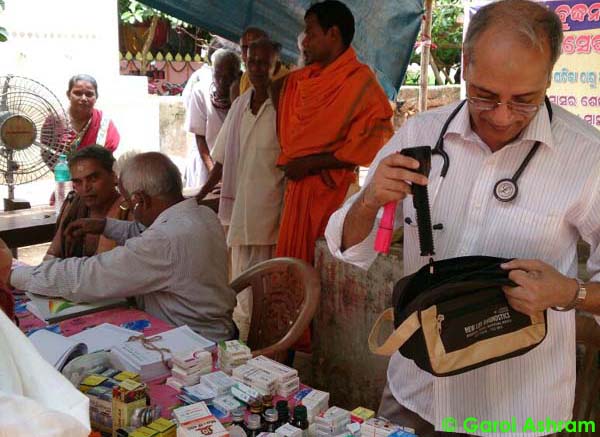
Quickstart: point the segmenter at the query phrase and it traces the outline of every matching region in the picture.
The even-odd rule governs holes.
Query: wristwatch
[[[573,299],[567,306],[563,307],[559,307],[553,306],[552,309],[559,311],[568,311],[576,307],[584,301],[587,295],[587,290],[583,281],[578,278],[574,278],[578,284],[578,289]]]

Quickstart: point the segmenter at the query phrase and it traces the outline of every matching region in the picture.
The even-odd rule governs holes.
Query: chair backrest
[[[321,289],[319,275],[313,267],[304,261],[293,258],[276,258],[260,263],[244,272],[231,282],[231,287],[238,293],[250,286],[252,293],[252,313],[247,344],[252,350],[254,356],[264,355],[282,362],[287,358],[288,349],[296,342],[308,327],[315,313],[319,302]]]
[[[573,411],[573,420],[578,421],[595,421],[596,426],[600,426],[600,327],[594,318],[582,315],[576,315],[576,338],[577,344],[585,345],[585,350],[582,362],[577,374],[574,410]],[[599,435],[600,429],[593,433],[590,427],[589,432],[582,432],[568,435],[584,436]]]

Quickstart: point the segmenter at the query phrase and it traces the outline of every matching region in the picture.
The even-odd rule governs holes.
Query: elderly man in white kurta
[[[248,59],[248,72],[253,88],[244,93],[234,102],[216,142],[212,155],[216,165],[199,195],[200,199],[207,194],[222,177],[223,182],[219,207],[219,217],[223,225],[228,227],[227,243],[232,251],[232,278],[256,264],[273,257],[278,234],[280,217],[283,202],[284,182],[283,172],[275,166],[280,150],[276,132],[276,112],[268,93],[269,86],[276,59],[272,44],[269,40],[261,39],[250,44]],[[246,339],[249,327],[251,302],[249,289],[238,294],[238,305],[234,312],[234,319],[240,331],[240,338]]]
[[[212,81],[208,85],[206,80],[199,81],[194,84],[186,106],[185,130],[194,134],[197,148],[192,148],[186,160],[185,181],[185,187],[197,188],[202,186],[206,181],[208,174],[212,169],[214,165],[210,155],[213,148],[218,134],[231,105],[229,91],[232,83],[240,77],[240,58],[232,51],[224,49],[218,49],[213,56]]]

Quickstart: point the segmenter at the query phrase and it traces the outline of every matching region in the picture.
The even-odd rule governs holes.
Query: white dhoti
[[[252,245],[250,246],[234,246],[231,248],[232,264],[232,278],[236,278],[242,273],[258,263],[273,258],[275,251],[275,245]],[[234,310],[233,315],[233,319],[237,326],[240,332],[240,339],[246,341],[248,337],[252,310],[252,297],[250,288],[247,288],[237,294],[237,305]]]

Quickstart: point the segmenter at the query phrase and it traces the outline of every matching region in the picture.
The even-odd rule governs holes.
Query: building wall
[[[117,0],[6,0],[6,9],[1,16],[2,22],[9,32],[9,41],[0,44],[0,75],[11,74],[25,76],[37,80],[46,86],[67,106],[66,94],[68,79],[76,73],[89,73],[97,79],[99,87],[99,96],[97,107],[105,112],[112,118],[121,134],[121,143],[117,155],[129,150],[159,150],[159,121],[158,98],[147,95],[147,81],[146,77],[120,76],[119,71],[118,22]],[[44,203],[54,186],[47,176],[45,180],[17,187],[16,196],[29,199],[34,203]]]

